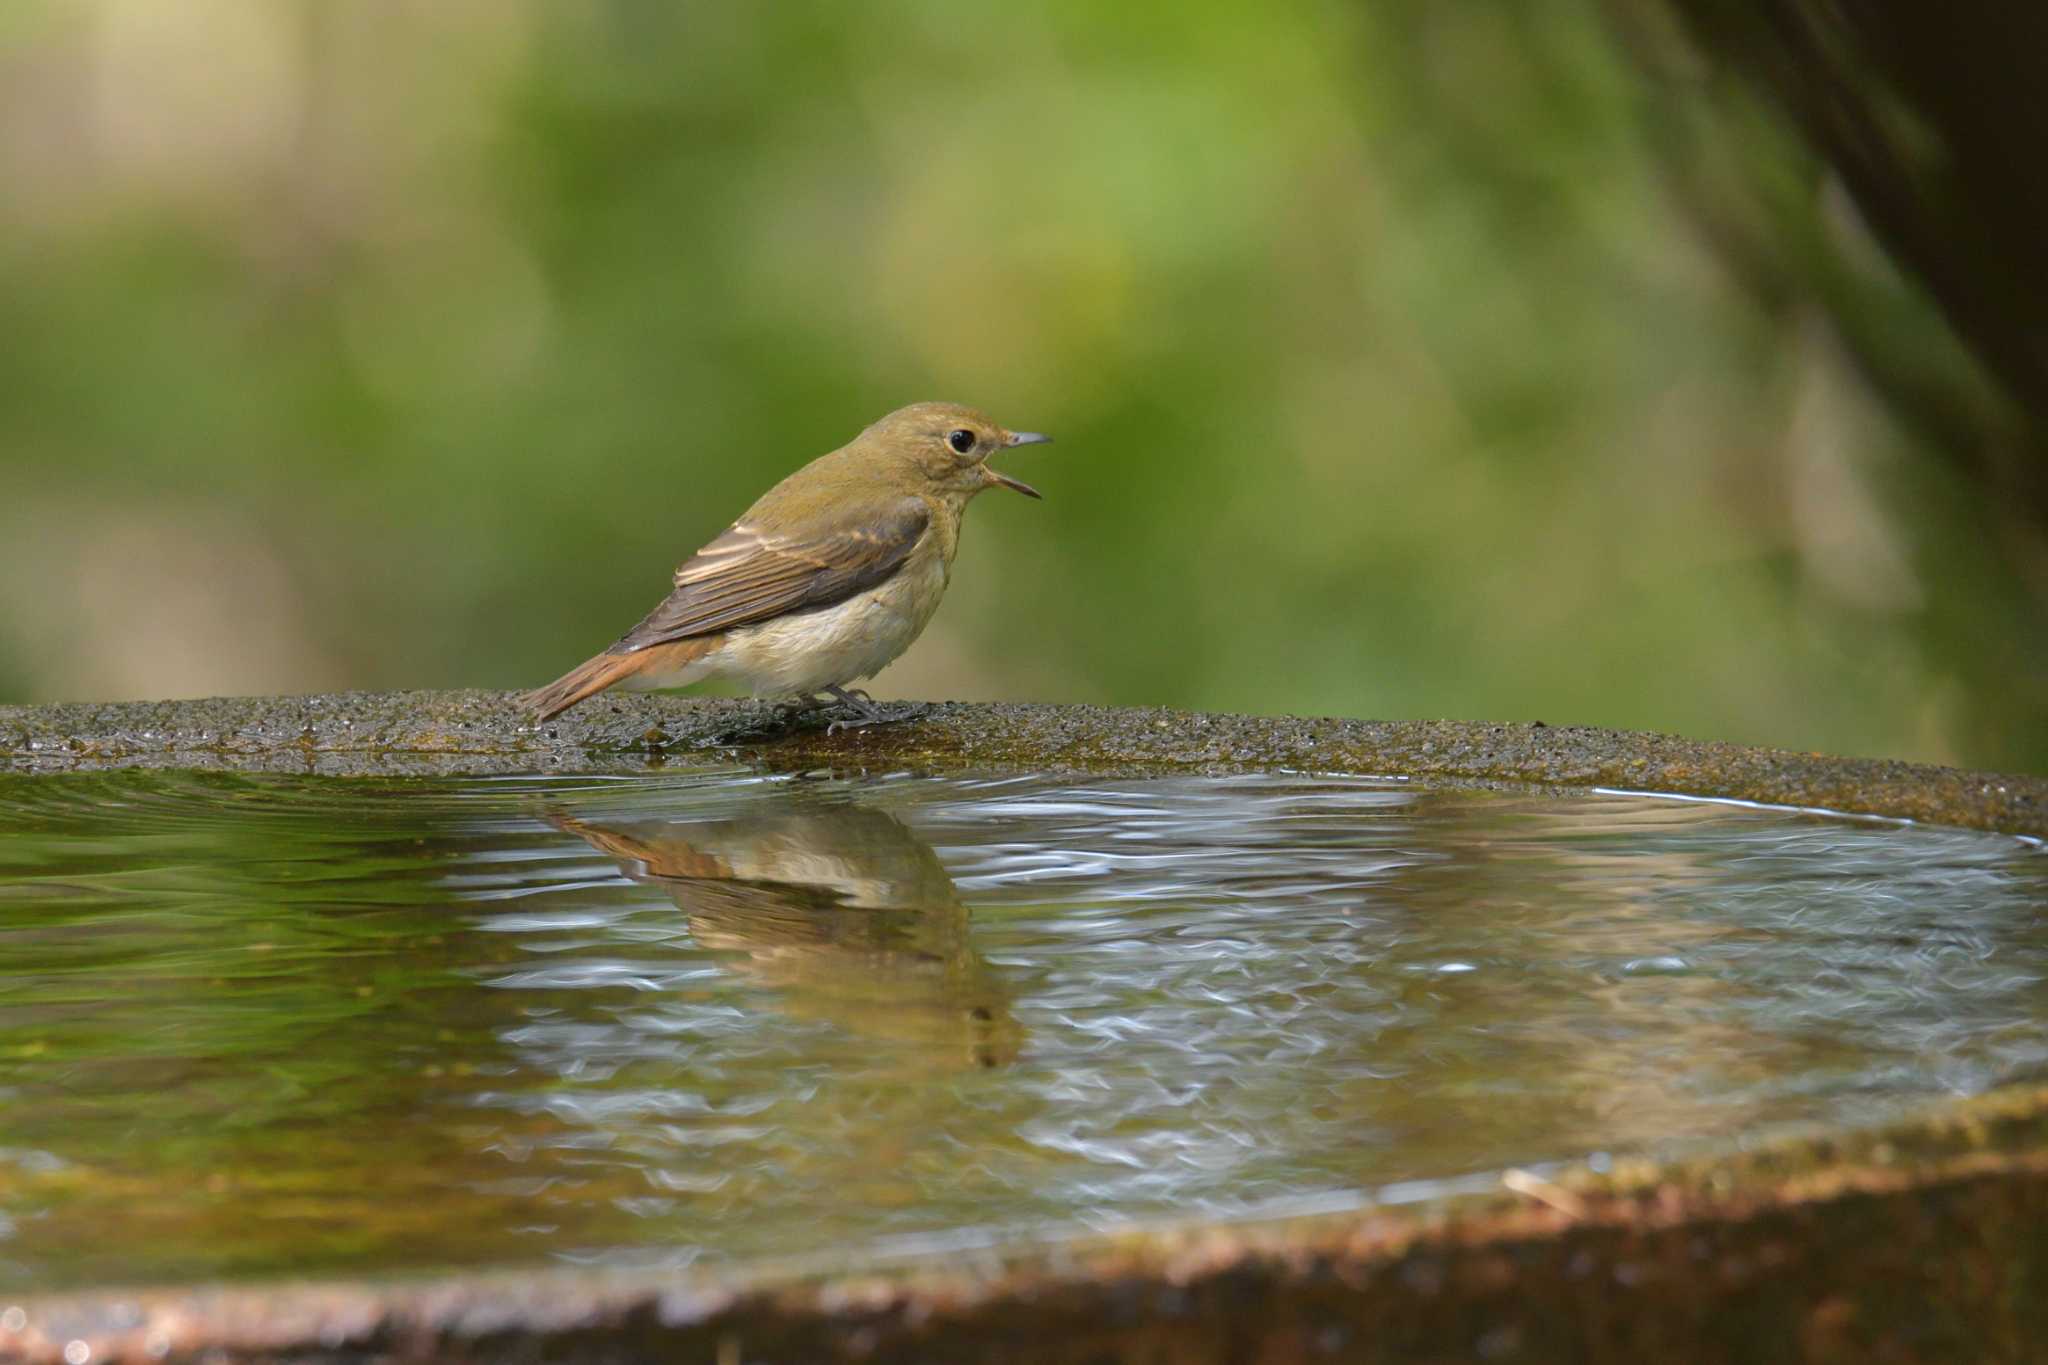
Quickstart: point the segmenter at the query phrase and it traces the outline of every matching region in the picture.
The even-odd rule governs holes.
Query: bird
[[[609,688],[667,688],[715,677],[737,680],[758,696],[793,695],[812,705],[821,692],[868,724],[891,716],[848,684],[871,677],[903,653],[927,625],[948,586],[965,506],[979,493],[998,486],[1038,499],[1037,489],[988,465],[999,451],[1050,441],[1043,433],[1007,430],[977,409],[953,403],[919,402],[888,413],[847,443],[786,477],[676,569],[668,597],[609,648],[520,700],[542,722]]]

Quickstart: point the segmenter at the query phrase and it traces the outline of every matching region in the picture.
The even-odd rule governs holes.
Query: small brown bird
[[[1007,431],[974,408],[929,401],[899,409],[871,425],[850,443],[811,462],[773,487],[734,523],[677,569],[670,596],[608,650],[522,700],[545,720],[608,688],[671,688],[712,676],[739,680],[756,695],[826,693],[868,721],[886,715],[845,685],[873,675],[904,652],[930,620],[948,584],[964,507],[976,494],[998,484],[1037,499],[1038,491],[986,464],[995,451],[1050,440],[1044,434]]]

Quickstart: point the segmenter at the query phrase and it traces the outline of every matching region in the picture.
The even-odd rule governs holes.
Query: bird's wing
[[[797,611],[832,605],[883,583],[901,567],[929,526],[930,511],[922,499],[911,497],[876,505],[850,507],[827,523],[793,531],[770,531],[739,521],[678,568],[670,596],[612,648],[611,653],[631,653],[659,644],[707,634]]]

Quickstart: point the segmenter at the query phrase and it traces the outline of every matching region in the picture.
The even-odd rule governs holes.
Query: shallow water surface
[[[1077,785],[1047,780],[786,779],[722,771],[609,778],[384,781],[188,774],[0,778],[0,1279],[16,1286],[534,1263],[665,1264],[965,1243],[1000,1233],[1324,1206],[1598,1152],[1674,1149],[1795,1124],[1871,1122],[2048,1062],[2048,857],[2013,838],[1657,798],[1508,795],[1324,778],[1190,778]]]

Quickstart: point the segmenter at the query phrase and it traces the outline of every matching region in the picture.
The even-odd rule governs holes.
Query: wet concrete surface
[[[0,1360],[25,1362],[329,1360],[1227,1362],[1487,1360],[2030,1360],[2048,1335],[2048,1092],[2018,1083],[1887,1129],[1783,1141],[1724,1158],[1508,1176],[1494,1193],[1263,1222],[1158,1227],[1050,1244],[1001,1246],[862,1264],[758,1264],[733,1273],[489,1274],[393,1282],[177,1287],[0,1300]],[[785,770],[1039,771],[1106,775],[1293,769],[1489,784],[1622,788],[1770,802],[2048,837],[2048,782],[1898,763],[1846,760],[1575,727],[1250,718],[1150,710],[941,704],[917,721],[828,735],[824,720],[754,703],[611,698],[535,728],[499,693],[415,693],[0,710],[0,767],[27,772],[132,766],[276,769],[344,774],[622,771],[714,757]]]

